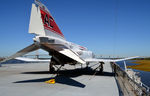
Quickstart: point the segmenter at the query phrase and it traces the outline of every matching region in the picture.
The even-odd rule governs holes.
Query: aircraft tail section
[[[45,36],[45,32],[41,17],[41,14],[39,10],[41,10],[37,7],[36,6],[35,4],[32,4],[31,14],[30,18],[29,29],[29,33],[31,33],[42,36]]]
[[[59,28],[56,23],[54,19],[45,5],[40,2],[39,0],[35,0],[35,4],[32,4],[32,7],[30,20],[29,29],[29,33],[31,33],[42,36],[50,36],[59,38],[64,39],[65,39],[64,36]]]

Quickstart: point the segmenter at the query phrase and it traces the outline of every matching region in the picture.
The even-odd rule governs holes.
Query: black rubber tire
[[[55,69],[56,68],[53,67],[49,68],[49,72],[52,73],[56,72],[55,71]]]

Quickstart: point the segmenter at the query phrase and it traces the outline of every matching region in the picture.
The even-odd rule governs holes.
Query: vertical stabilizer
[[[42,21],[39,7],[38,7],[34,4],[32,4],[31,14],[30,19],[29,29],[29,33],[32,33],[38,35],[45,36],[44,26],[43,25]]]
[[[32,4],[31,18],[30,19],[29,33],[33,33],[37,35],[48,36],[55,37],[63,39],[65,39],[64,36],[59,28],[56,23],[54,19],[45,5],[40,2],[39,0],[35,0],[35,4]]]

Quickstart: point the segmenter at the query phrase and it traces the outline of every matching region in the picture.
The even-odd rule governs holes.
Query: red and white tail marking
[[[41,17],[43,22],[44,28],[45,29],[55,33],[63,37],[64,37],[64,36],[59,28],[55,22],[55,21],[49,12],[45,10],[45,9],[40,7]]]
[[[32,4],[32,7],[30,20],[29,29],[29,33],[35,34],[41,36],[49,36],[58,38],[65,39],[64,36],[59,28],[55,22],[54,18],[52,16],[46,6],[39,1],[40,0],[35,0],[35,4]]]

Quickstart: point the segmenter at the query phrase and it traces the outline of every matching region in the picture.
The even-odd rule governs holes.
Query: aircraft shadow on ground
[[[30,83],[43,82],[47,81],[51,79],[55,79],[55,82],[58,83],[72,86],[77,87],[84,88],[85,86],[85,85],[77,81],[65,76],[57,75],[59,76],[57,76],[53,78],[51,77],[47,78],[33,79],[20,81],[12,82],[15,83]]]
[[[67,70],[61,70],[57,73],[60,75],[66,76],[69,77],[76,77],[84,75],[89,75],[93,76],[91,75],[100,76],[114,76],[114,73],[110,72],[105,72],[105,71],[102,73],[101,73],[98,71],[93,70],[92,68],[88,67],[89,68],[84,68],[80,69],[82,68],[73,69],[69,70],[71,69]],[[49,71],[33,71],[31,72],[24,72],[21,74],[50,74]],[[55,72],[51,73],[53,74],[57,74],[56,70]]]
[[[102,73],[98,73],[100,72],[96,71],[89,67],[90,68],[82,68],[82,69],[80,68],[68,70],[60,70],[57,76],[56,76],[52,78],[53,77],[45,78],[35,79],[27,80],[12,82],[15,83],[31,83],[40,82],[44,82],[51,79],[55,79],[56,83],[64,84],[77,87],[83,88],[87,85],[85,85],[77,81],[72,79],[71,77],[76,77],[84,75],[88,75],[95,76],[93,75],[100,76],[107,76],[111,77],[114,76],[114,73],[109,72],[105,72],[105,71]],[[49,71],[35,71],[31,72],[24,72],[20,74],[50,74]],[[55,74],[58,72],[54,72],[51,74]]]

